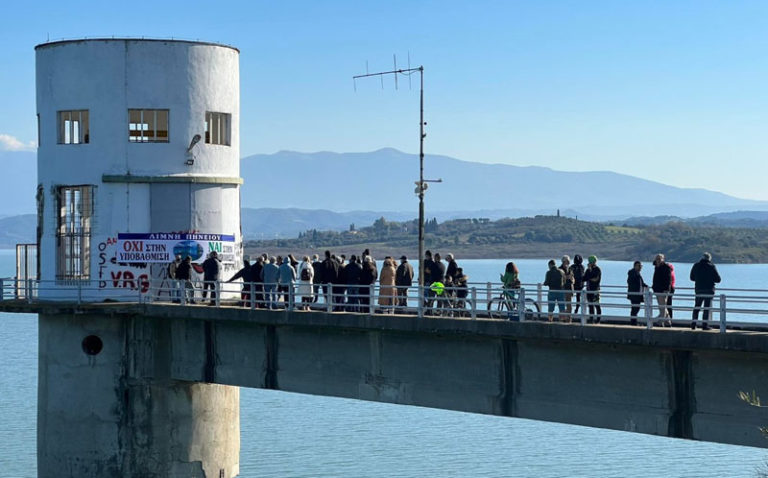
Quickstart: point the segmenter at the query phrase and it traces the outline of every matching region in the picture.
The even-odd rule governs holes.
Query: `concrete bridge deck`
[[[209,383],[280,390],[551,421],[682,438],[764,447],[768,446],[758,427],[768,425],[768,412],[740,401],[738,391],[753,391],[768,398],[768,333],[730,330],[727,334],[673,329],[469,319],[290,311],[247,310],[242,308],[119,303],[81,304],[3,302],[0,307],[2,311],[40,313],[40,319],[61,324],[61,335],[50,346],[79,345],[83,337],[74,337],[68,330],[91,330],[103,340],[105,353],[122,355],[125,371],[134,378]],[[41,344],[40,361],[46,360],[46,345]],[[83,328],[66,327],[73,320]],[[98,355],[88,359],[98,363]]]

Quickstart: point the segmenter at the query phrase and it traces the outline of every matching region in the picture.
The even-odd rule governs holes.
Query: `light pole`
[[[424,194],[427,188],[427,182],[441,182],[441,180],[424,180],[424,139],[426,135],[424,128],[426,124],[424,120],[424,67],[420,66],[415,68],[399,69],[353,76],[353,80],[360,78],[372,77],[373,76],[395,75],[395,79],[399,73],[400,74],[409,76],[418,71],[420,75],[420,119],[419,124],[420,128],[419,135],[419,181],[417,182],[416,193],[419,199],[418,232],[418,258],[419,274],[418,278],[419,292],[423,291],[424,281],[423,261],[424,251]],[[424,300],[421,296],[418,300]]]

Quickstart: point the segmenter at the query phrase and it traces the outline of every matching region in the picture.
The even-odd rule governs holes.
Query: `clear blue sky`
[[[544,166],[562,170],[612,170],[683,187],[703,187],[746,198],[768,199],[768,2],[764,1],[453,1],[237,1],[100,2],[41,0],[3,3],[0,18],[0,148],[22,147],[35,139],[34,46],[49,39],[107,36],[170,37],[223,42],[241,50],[241,155],[289,150],[367,151],[389,146],[413,153],[418,150],[418,88],[409,91],[404,78],[396,92],[390,78],[383,91],[377,79],[359,82],[355,93],[351,76],[364,72],[366,59],[371,71],[391,68],[393,53],[404,66],[409,51],[413,65],[425,65],[427,130],[426,151],[475,161]],[[574,194],[583,194],[576,185],[551,185],[574,188]]]

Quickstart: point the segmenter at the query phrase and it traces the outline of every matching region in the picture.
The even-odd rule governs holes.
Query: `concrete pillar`
[[[81,317],[65,314],[41,315],[39,320],[38,445],[38,474],[40,478],[57,477],[201,477],[233,477],[239,474],[239,388],[212,384],[183,382],[170,379],[169,350],[171,346],[168,325],[141,318]]]

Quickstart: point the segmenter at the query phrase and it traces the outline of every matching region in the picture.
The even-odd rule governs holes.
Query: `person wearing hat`
[[[716,267],[711,260],[711,253],[705,252],[699,262],[693,265],[690,274],[690,280],[694,282],[695,286],[695,301],[694,308],[692,312],[692,319],[691,328],[696,329],[699,312],[703,306],[704,309],[702,330],[709,330],[709,326],[708,322],[710,314],[711,303],[715,292],[715,284],[721,282],[721,278]]]
[[[601,270],[597,265],[597,258],[594,254],[588,257],[588,265],[583,277],[587,292],[586,295],[588,305],[589,316],[588,323],[600,323],[602,311],[599,303],[600,299]]]
[[[395,276],[395,284],[397,288],[397,299],[398,313],[403,312],[405,307],[407,307],[407,298],[408,288],[412,286],[414,274],[413,268],[404,254],[400,259],[401,262],[397,268]]]

